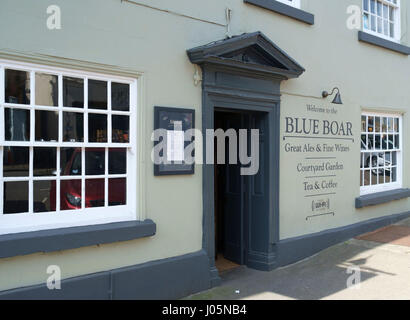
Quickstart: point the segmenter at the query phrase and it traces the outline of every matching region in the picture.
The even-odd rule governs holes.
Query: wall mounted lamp
[[[336,87],[335,87],[330,94],[326,91],[323,91],[322,93],[322,97],[325,98],[329,96],[334,94],[335,90],[337,90],[337,92],[332,102],[334,104],[343,104],[341,99],[340,90]]]

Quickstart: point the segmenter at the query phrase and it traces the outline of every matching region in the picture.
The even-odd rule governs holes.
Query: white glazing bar
[[[34,149],[35,148],[31,147],[29,149],[29,213],[33,213],[33,173],[34,169],[33,168],[34,153]]]
[[[30,77],[30,104],[31,108],[30,113],[30,141],[33,143],[35,140],[35,111],[34,107],[35,99],[35,72],[31,70]],[[34,171],[34,148],[30,146],[29,151],[29,187],[28,198],[29,204],[28,202],[29,213],[34,213],[34,185],[33,181]]]
[[[61,153],[61,149],[59,146],[57,149],[57,162],[56,167],[57,171],[56,178],[56,195],[55,199],[56,203],[56,210],[58,214],[60,211],[60,175],[61,171],[60,166],[60,162],[61,156],[60,151]]]
[[[108,207],[108,176],[107,178],[109,171],[108,165],[109,163],[109,150],[107,147],[105,150],[105,166],[104,191],[104,199],[105,207]]]
[[[85,148],[82,148],[81,155],[82,160],[81,163],[81,176],[82,174],[81,183],[81,199],[82,199],[81,203],[81,208],[84,209],[85,207]]]
[[[108,81],[107,86],[108,90],[107,91],[108,114],[107,125],[107,139],[108,143],[112,143],[112,110],[111,91],[111,86],[112,82],[110,81]]]
[[[88,78],[85,78],[84,81],[84,120],[84,143],[88,143],[89,138],[88,135]]]

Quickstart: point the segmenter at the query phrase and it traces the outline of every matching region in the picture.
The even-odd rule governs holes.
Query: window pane
[[[83,142],[84,138],[83,128],[84,128],[83,118],[83,114],[82,113],[78,113],[64,112],[63,115],[63,141],[68,142]]]
[[[395,135],[395,149],[399,149],[400,147],[400,137],[399,135]]]
[[[82,159],[81,148],[61,148],[60,155],[60,165],[61,175],[64,176],[74,176],[81,175],[82,169]]]
[[[368,119],[368,131],[369,133],[373,133],[374,131],[374,117],[369,116]]]
[[[89,114],[88,117],[88,126],[89,142],[101,142],[99,143],[107,142],[107,115],[95,114]]]
[[[388,122],[386,117],[384,117],[382,121],[382,131],[385,133],[387,133],[387,127],[388,129],[387,124]]]
[[[34,162],[33,166],[34,172],[34,176],[56,176],[56,148],[48,147],[34,147]]]
[[[62,180],[60,183],[60,210],[74,210],[81,209],[81,180]]]
[[[371,15],[371,29],[372,31],[376,31],[376,17],[373,15]]]
[[[29,176],[29,147],[4,147],[3,156],[3,177],[12,177]]]
[[[6,69],[5,72],[5,103],[24,104],[30,104],[30,73],[25,71],[20,71],[16,70]]]
[[[5,108],[5,141],[30,141],[30,110],[15,109]]]
[[[105,149],[101,148],[87,148],[85,154],[85,159],[86,175],[104,175],[105,173]]]
[[[35,110],[35,141],[58,141],[58,111],[45,111]]]
[[[56,207],[55,203],[56,199],[55,195],[56,193],[56,180],[49,181],[51,180],[47,180],[43,181],[33,181],[33,206],[34,212],[46,212],[55,211]]]
[[[130,117],[126,116],[113,115],[112,118],[112,142],[127,143],[129,142],[129,118]]]
[[[4,214],[8,214],[21,213],[28,212],[28,183],[29,182],[25,181],[17,182],[4,182]]]
[[[126,149],[124,148],[110,148],[109,151],[109,174],[126,174]]]
[[[375,132],[379,132],[377,133],[381,132],[381,119],[380,117],[376,117],[375,120]]]
[[[126,204],[126,179],[124,178],[111,178],[113,179],[109,179],[109,206],[113,206],[124,205]]]
[[[112,110],[127,111],[129,111],[129,97],[130,91],[129,84],[114,83],[114,81],[111,85],[112,108]]]
[[[36,73],[35,78],[35,104],[43,106],[58,106],[58,76],[42,73]]]
[[[364,186],[369,186],[370,184],[370,170],[365,170],[364,173]]]
[[[391,171],[391,181],[393,182],[397,182],[397,167],[393,167]]]
[[[394,130],[395,132],[399,132],[399,120],[400,119],[396,118],[394,120]]]
[[[107,82],[105,81],[92,80],[88,80],[88,108],[97,109],[107,109]]]
[[[79,78],[63,77],[63,105],[67,107],[84,108],[84,80]]]
[[[103,207],[105,204],[105,194],[104,190],[105,180],[103,179],[87,179],[85,183],[86,195],[86,206],[87,208],[94,207]]]
[[[369,0],[363,0],[363,9],[366,11],[370,10],[369,9]]]

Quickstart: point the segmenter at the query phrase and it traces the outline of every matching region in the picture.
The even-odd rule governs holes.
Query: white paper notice
[[[171,130],[167,130],[167,160],[170,161],[176,161],[180,162],[184,161],[184,133],[183,131]]]

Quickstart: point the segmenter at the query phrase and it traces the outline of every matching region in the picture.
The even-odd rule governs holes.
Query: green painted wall
[[[329,101],[320,98],[321,91],[337,85],[341,89],[344,105],[337,107],[338,114],[333,117],[337,120],[352,121],[354,128],[355,142],[350,144],[350,154],[341,157],[345,167],[343,175],[339,175],[337,196],[330,198],[336,215],[306,220],[309,213],[309,203],[304,197],[300,176],[294,169],[300,159],[281,153],[280,227],[282,239],[350,224],[372,218],[408,210],[410,202],[405,200],[363,210],[354,210],[354,200],[359,194],[360,108],[380,108],[384,110],[409,110],[410,93],[407,80],[410,68],[410,61],[408,57],[380,48],[357,42],[357,30],[346,29],[346,7],[355,3],[360,6],[361,0],[347,1],[302,0],[302,7],[315,15],[315,26],[310,26],[284,16],[246,4],[241,0],[173,0],[140,0],[136,2],[166,10],[161,11],[119,0],[70,0],[2,0],[0,6],[0,51],[17,51],[24,54],[44,55],[75,60],[110,65],[143,74],[144,80],[139,114],[143,116],[144,127],[138,138],[141,146],[141,192],[136,195],[141,203],[139,217],[153,219],[157,224],[157,235],[153,238],[46,254],[37,254],[0,260],[0,290],[41,283],[47,279],[46,269],[49,264],[60,265],[64,278],[126,266],[197,251],[202,248],[202,169],[197,167],[195,176],[155,178],[152,173],[153,167],[150,157],[152,143],[149,139],[153,128],[153,109],[154,105],[195,108],[196,112],[196,127],[201,128],[201,88],[193,83],[195,68],[188,60],[185,50],[225,37],[225,7],[233,9],[231,33],[238,34],[260,30],[308,70],[298,79],[282,83],[282,131],[283,135],[285,117],[318,116],[306,111],[306,103],[331,108]],[[62,11],[62,29],[51,31],[46,28],[46,8],[52,4],[59,5]],[[407,10],[404,6],[402,34],[408,35]],[[407,112],[403,119],[405,137],[410,125]],[[404,164],[409,163],[407,152],[410,142],[405,140],[404,151]],[[409,172],[404,167],[403,185],[409,187]],[[402,38],[406,45],[408,38]]]

